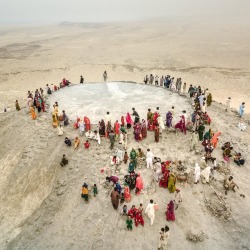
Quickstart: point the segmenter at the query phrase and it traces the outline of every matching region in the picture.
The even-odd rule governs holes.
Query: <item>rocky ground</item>
[[[222,182],[225,176],[218,171],[215,175],[215,179],[209,184],[177,183],[183,195],[183,201],[176,213],[176,222],[167,222],[165,216],[166,205],[173,196],[166,190],[156,186],[155,193],[150,187],[153,176],[153,171],[143,168],[139,170],[143,178],[145,186],[145,192],[138,196],[132,195],[132,200],[127,207],[143,203],[144,209],[151,198],[159,204],[154,225],[150,226],[148,218],[144,215],[145,224],[144,228],[140,226],[131,232],[126,231],[125,221],[112,207],[109,195],[103,185],[106,174],[101,174],[100,169],[109,165],[109,156],[113,153],[108,148],[109,142],[103,138],[100,147],[93,142],[89,150],[84,150],[82,143],[79,149],[68,148],[64,145],[63,138],[57,135],[57,131],[51,126],[51,113],[41,114],[36,121],[32,121],[30,116],[24,107],[20,112],[12,111],[0,115],[1,132],[0,167],[1,171],[0,184],[1,209],[0,214],[0,243],[3,249],[142,249],[156,249],[159,229],[167,224],[170,228],[170,238],[168,244],[168,249],[250,249],[250,241],[248,236],[250,232],[249,214],[250,204],[249,200],[250,192],[248,175],[249,157],[250,148],[249,143],[249,127],[245,132],[240,132],[237,127],[239,119],[234,111],[226,112],[223,105],[213,102],[212,106],[207,109],[212,119],[211,127],[214,132],[221,131],[219,146],[213,153],[217,158],[218,162],[222,167],[222,152],[219,147],[228,140],[233,143],[235,151],[242,153],[246,160],[244,167],[239,167],[232,162],[230,166],[230,170],[240,188],[236,193],[230,192],[225,196]],[[148,147],[163,160],[183,160],[187,166],[193,169],[195,161],[201,163],[201,155],[189,150],[190,135],[178,134],[165,130],[160,138],[160,142],[155,144],[153,133],[148,132],[148,137],[140,143],[135,143],[132,134],[129,130],[128,152],[133,147],[141,147],[145,152]],[[80,196],[82,182],[87,182],[90,187],[96,182],[99,192],[97,198],[92,195],[87,205]],[[208,208],[208,204],[217,205],[225,202],[230,207],[229,220],[225,220],[221,217],[216,215]],[[190,232],[194,234],[203,234],[203,242],[194,243],[186,238]],[[78,134],[71,124],[64,130],[64,135],[73,138]],[[64,152],[69,159],[69,164],[64,167],[59,166],[60,160]],[[127,166],[122,164],[120,178],[127,172]],[[244,193],[245,199],[239,195]]]

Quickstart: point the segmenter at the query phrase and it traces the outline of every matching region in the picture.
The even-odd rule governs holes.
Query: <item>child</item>
[[[85,199],[86,202],[88,202],[88,186],[85,182],[82,187],[82,192],[81,197]]]
[[[17,99],[15,105],[16,106],[16,110],[19,111],[20,111],[20,107]]]
[[[132,227],[133,223],[132,219],[128,216],[126,222],[128,231],[132,231]]]
[[[141,203],[138,209],[142,214],[143,211],[143,204]]]
[[[124,163],[127,164],[128,158],[129,160],[127,152],[125,152],[124,157]]]
[[[120,204],[123,204],[125,199],[124,198],[124,193],[123,192],[121,193]]]
[[[95,198],[98,193],[97,187],[95,183],[94,185],[93,192],[94,194],[94,196]]]
[[[84,144],[85,149],[88,149],[90,145],[90,144],[87,139],[86,142]]]
[[[127,215],[127,205],[124,205],[121,212],[121,215]]]

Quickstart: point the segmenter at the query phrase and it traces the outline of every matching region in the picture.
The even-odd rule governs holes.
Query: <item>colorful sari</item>
[[[183,114],[181,117],[181,120],[175,125],[175,129],[178,129],[186,135],[186,129],[185,118]]]
[[[143,118],[142,123],[142,132],[141,130],[142,137],[143,139],[147,137],[147,127],[146,122]]]
[[[130,114],[127,112],[126,118],[127,128],[131,128],[131,127],[133,123],[133,121]]]
[[[166,115],[166,125],[169,129],[172,125],[172,122],[173,116],[171,112],[169,111]]]
[[[167,205],[166,218],[167,221],[175,221],[174,205],[174,202],[171,200],[169,204]]]

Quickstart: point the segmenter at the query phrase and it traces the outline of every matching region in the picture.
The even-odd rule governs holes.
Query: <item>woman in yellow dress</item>
[[[36,118],[36,114],[35,109],[33,104],[30,108],[31,116],[34,121]]]
[[[171,173],[169,178],[168,181],[168,189],[170,193],[174,193],[176,189],[176,185],[175,187],[176,181],[176,176],[172,173]]]
[[[52,114],[52,124],[54,128],[58,127],[58,106],[54,105],[54,110]]]

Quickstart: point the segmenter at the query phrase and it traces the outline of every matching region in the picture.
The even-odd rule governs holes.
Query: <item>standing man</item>
[[[181,201],[182,203],[182,196],[180,190],[181,189],[176,189],[175,193],[174,194],[174,200],[173,200],[175,205],[175,209],[176,211],[179,205]]]
[[[145,212],[145,214],[147,214],[150,220],[150,223],[152,227],[155,217],[155,205],[152,199],[151,199],[149,204],[147,206]]]
[[[195,150],[197,150],[198,142],[199,142],[199,138],[198,131],[192,131],[191,134],[191,142],[190,151]]]
[[[243,117],[245,105],[245,101],[244,103],[243,101],[239,108],[239,116],[242,117]]]
[[[105,72],[104,70],[103,77],[104,82],[106,82],[108,78],[106,70]]]
[[[148,170],[149,168],[153,169],[153,153],[149,150],[151,149],[147,149],[146,160]]]
[[[228,99],[226,103],[226,110],[224,111],[229,111],[230,109],[231,97],[228,97]]]
[[[140,118],[139,115],[135,109],[136,108],[132,108],[133,111],[132,116],[135,116],[134,124],[135,122],[135,124],[140,122]]]
[[[120,196],[118,192],[116,187],[115,187],[110,196],[111,196],[111,202],[113,206],[114,209],[117,209],[119,205],[119,198]]]
[[[195,182],[193,183],[197,184],[199,182],[200,176],[200,167],[198,163],[196,163],[195,166],[194,172],[195,178]]]
[[[109,133],[110,147],[111,151],[113,149],[115,140],[115,135],[112,129],[110,133]]]
[[[80,77],[80,84],[83,84],[84,83],[84,79],[82,75]]]

